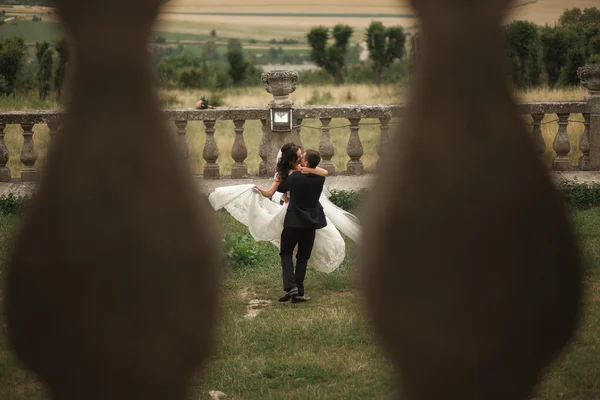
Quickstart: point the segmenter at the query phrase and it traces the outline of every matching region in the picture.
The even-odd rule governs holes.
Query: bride
[[[304,168],[299,165],[299,160],[302,150],[291,142],[282,147],[277,157],[277,170],[271,187],[267,190],[263,190],[251,184],[220,187],[208,196],[213,209],[217,210],[224,208],[237,220],[248,227],[251,234],[256,241],[269,241],[279,249],[281,233],[283,229],[283,222],[287,209],[287,196],[276,192],[278,185],[292,173],[312,173],[323,176],[327,175],[327,171],[318,167],[314,169]],[[317,230],[313,249],[309,264],[317,270],[329,274],[339,267],[345,257],[345,243],[340,231],[355,242],[359,242],[361,230],[360,223],[356,217],[333,204],[328,198],[331,194],[324,188],[319,201],[323,207],[328,224],[325,228]]]

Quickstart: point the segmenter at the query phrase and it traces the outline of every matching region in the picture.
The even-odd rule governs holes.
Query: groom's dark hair
[[[305,159],[307,163],[310,168],[316,168],[319,164],[321,160],[321,156],[319,152],[315,150],[307,150],[305,154]]]

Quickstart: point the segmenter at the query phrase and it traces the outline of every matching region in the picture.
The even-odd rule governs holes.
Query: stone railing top
[[[330,118],[345,118],[349,119],[370,118],[386,118],[401,117],[404,109],[404,105],[364,104],[352,104],[348,105],[300,106],[293,107],[295,118],[307,119]],[[193,108],[164,109],[163,112],[168,120],[185,120],[189,121],[200,120],[260,120],[267,119],[269,109],[266,105],[262,107],[221,107],[213,109],[205,109],[201,110]],[[530,114],[543,113],[547,114],[562,113],[583,113],[588,112],[588,103],[584,101],[563,101],[561,102],[530,102],[517,104],[517,111],[521,114]],[[48,123],[57,121],[65,111],[59,110],[33,110],[29,111],[14,111],[0,112],[0,124]]]
[[[520,114],[534,114],[543,113],[547,114],[576,113],[583,113],[587,112],[588,103],[584,101],[560,101],[556,102],[537,102],[517,103],[517,109]]]

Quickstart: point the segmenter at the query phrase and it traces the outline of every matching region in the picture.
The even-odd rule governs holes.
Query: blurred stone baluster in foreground
[[[393,138],[378,169],[378,177],[364,212],[364,241],[360,259],[367,305],[383,346],[397,368],[403,398],[410,400],[452,399],[469,400],[515,400],[528,398],[541,372],[570,339],[577,325],[581,294],[581,269],[578,249],[566,210],[553,186],[516,111],[506,79],[505,54],[500,25],[509,0],[411,0],[422,22],[421,58],[402,128]]]
[[[55,0],[66,26],[72,36],[76,58],[69,109],[51,154],[37,195],[20,228],[7,279],[6,311],[10,342],[19,358],[48,385],[55,399],[184,400],[187,386],[194,372],[208,356],[215,324],[218,283],[219,246],[212,221],[204,200],[193,185],[180,151],[159,114],[157,97],[153,90],[147,47],[148,36],[159,7],[160,0]]]

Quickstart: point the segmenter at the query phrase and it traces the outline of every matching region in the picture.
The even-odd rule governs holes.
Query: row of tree
[[[511,69],[511,78],[515,86],[521,88],[546,84],[553,87],[574,85],[578,84],[577,69],[585,64],[600,63],[600,10],[596,8],[589,8],[582,10],[578,8],[566,9],[555,26],[538,26],[533,23],[525,21],[515,21],[506,26],[505,30]]]
[[[27,48],[22,38],[18,37],[12,37],[0,42],[0,93],[7,95],[14,93],[16,89],[37,88],[41,99],[45,99],[52,90],[56,90],[59,97],[64,83],[69,57],[69,46],[67,42],[62,40],[53,45],[47,42],[36,43],[34,60],[37,65],[37,72],[33,75],[27,77],[24,67],[26,56]],[[21,87],[17,86],[20,81]]]
[[[600,62],[600,12],[597,8],[579,9],[575,8],[565,11],[556,25],[542,27],[526,21],[515,21],[505,27],[512,82],[517,87],[526,87],[544,84],[552,86],[579,84],[576,70],[584,64]],[[369,55],[370,62],[348,66],[349,51],[356,52],[356,48],[349,45],[354,31],[350,26],[338,24],[331,30],[325,27],[314,27],[306,36],[311,48],[310,58],[322,71],[304,73],[303,82],[323,83],[332,78],[336,84],[342,84],[349,79],[353,82],[365,82],[370,79],[376,83],[398,83],[406,73],[404,60],[406,55],[406,43],[409,36],[401,27],[385,27],[381,22],[373,21],[363,33]],[[204,57],[197,57],[185,52],[182,48],[163,49],[155,59],[158,84],[162,87],[198,88],[220,89],[229,87],[258,84],[260,72],[243,50],[242,43],[236,39],[230,39],[224,56],[218,54],[216,47],[207,42],[204,46]],[[55,89],[59,97],[65,77],[69,56],[69,45],[63,40],[53,45],[47,42],[37,43],[34,51],[28,52],[22,38],[10,38],[0,42],[0,94],[12,94],[16,89],[27,90],[36,89],[42,99]],[[415,41],[419,34],[410,37],[412,44],[411,64],[414,57]]]
[[[349,43],[354,31],[352,27],[342,24],[338,24],[331,30],[332,44],[330,38],[330,29],[321,26],[313,28],[307,35],[307,40],[311,47],[311,58],[314,63],[322,68],[334,77],[335,85],[344,84],[344,76],[343,71],[345,66]],[[370,58],[373,64],[375,84],[380,85],[383,69],[390,66],[396,60],[401,60],[405,53],[406,35],[402,27],[398,26],[386,28],[380,21],[373,21],[365,31],[365,39]]]
[[[164,54],[157,54],[155,59],[158,83],[160,87],[170,88],[173,84],[181,88],[202,88],[221,89],[233,86],[243,86],[257,80],[259,72],[244,54],[242,43],[236,39],[229,39],[224,61],[227,65],[223,65],[222,61],[215,48],[207,52],[205,44],[204,57],[197,57],[183,51],[183,48],[174,50],[175,54],[164,57]]]

